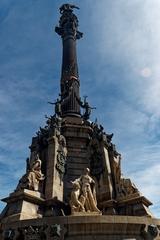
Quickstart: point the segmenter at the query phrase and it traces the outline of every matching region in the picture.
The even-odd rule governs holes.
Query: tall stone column
[[[61,100],[62,112],[62,116],[69,115],[81,116],[80,115],[80,107],[79,100],[80,102],[79,91],[79,87],[80,85],[78,72],[78,68],[76,52],[76,40],[81,38],[82,37],[82,33],[78,31],[78,20],[76,16],[73,12],[73,8],[77,8],[76,6],[68,4],[65,4],[60,8],[60,12],[62,15],[59,22],[59,26],[55,28],[56,33],[57,33],[61,36],[62,40],[63,48],[62,65],[61,80]]]

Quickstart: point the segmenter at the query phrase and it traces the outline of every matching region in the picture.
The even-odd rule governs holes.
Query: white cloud
[[[117,84],[119,88],[123,88],[124,94],[133,101],[135,101],[146,111],[151,114],[160,116],[159,104],[160,106],[160,98],[159,94],[160,90],[160,43],[160,31],[159,27],[160,23],[160,17],[159,13],[160,9],[160,4],[159,0],[133,1],[127,1],[119,0],[121,1],[116,1],[110,4],[106,1],[101,1],[101,5],[95,2],[93,9],[96,10],[96,19],[94,14],[92,15],[93,25],[96,29],[94,37],[95,37],[97,42],[96,49],[100,61],[97,63],[99,72],[104,72],[104,66],[102,62],[111,62],[118,65],[123,64],[121,68],[120,79],[116,78]],[[102,81],[102,76],[97,78],[97,81]],[[99,69],[100,63],[102,69]],[[108,67],[106,64],[106,70]],[[142,79],[140,75],[144,77]]]
[[[138,170],[138,167],[137,169],[134,173],[130,174],[130,177],[136,182],[139,187],[140,190],[143,194],[145,196],[155,204],[160,204],[159,198],[160,192],[160,182],[156,179],[159,179],[160,173],[160,164],[151,164],[150,166],[145,168],[145,166],[144,165],[144,169]]]
[[[151,76],[152,72],[152,70],[148,67],[143,68],[140,72],[141,76],[147,78]]]

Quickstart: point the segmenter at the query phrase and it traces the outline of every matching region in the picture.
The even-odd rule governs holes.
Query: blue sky
[[[108,133],[114,133],[113,141],[122,155],[122,168],[124,176],[131,177],[142,193],[153,202],[152,211],[156,217],[160,217],[160,184],[159,180],[160,172],[160,74],[160,0],[76,0],[71,2],[81,7],[76,11],[80,24],[79,30],[84,33],[83,39],[79,40],[77,48],[81,86],[81,96],[87,95],[91,105],[98,108],[92,113],[92,121],[97,117],[99,122],[103,125]],[[54,27],[59,23],[59,8],[64,1],[57,0],[0,0],[0,7],[0,98],[0,107],[1,111],[0,124],[0,198],[4,197],[14,190],[18,180],[25,170],[25,160],[29,155],[29,147],[31,139],[39,127],[44,125],[45,121],[44,114],[52,114],[53,108],[46,102],[55,100],[59,92],[59,85],[61,65],[61,39],[54,31]],[[1,204],[1,209],[5,205]]]

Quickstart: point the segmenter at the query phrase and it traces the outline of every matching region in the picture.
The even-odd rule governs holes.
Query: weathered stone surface
[[[48,157],[46,165],[47,169],[46,170],[46,180],[45,195],[46,199],[51,199],[55,197],[62,201],[63,201],[63,176],[65,172],[65,164],[67,152],[66,144],[65,139],[62,135],[57,135],[59,136],[54,136],[48,139],[48,144],[49,142],[48,149]]]
[[[34,232],[37,228],[36,233],[40,234],[41,230],[44,234],[46,234],[46,239],[49,240],[53,239],[53,235],[59,237],[59,239],[64,240],[84,239],[85,240],[91,239],[104,240],[109,239],[122,240],[137,239],[135,240],[153,239],[160,240],[159,233],[156,236],[157,228],[160,229],[160,220],[146,217],[112,216],[92,216],[86,215],[84,216],[80,216],[58,217],[45,217],[41,219],[34,219],[15,222],[11,222],[8,224],[2,224],[1,229],[2,233],[9,229],[22,230],[24,231],[25,229],[30,232]],[[32,226],[33,230],[29,231],[28,226]],[[45,238],[41,238],[44,240]],[[20,239],[23,240],[23,238]]]
[[[3,222],[14,221],[16,221],[26,219],[38,218],[42,217],[42,216],[39,210],[39,206],[43,205],[45,200],[42,198],[41,193],[25,189],[24,190],[20,190],[22,191],[12,193],[8,198],[3,199],[4,202],[7,202],[7,205],[6,210],[2,219]]]

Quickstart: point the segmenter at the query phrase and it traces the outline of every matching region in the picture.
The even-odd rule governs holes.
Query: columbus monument
[[[80,93],[80,83],[77,60],[76,47],[78,40],[82,38],[83,34],[78,30],[78,20],[73,11],[79,8],[70,4],[65,4],[60,7],[60,18],[59,25],[55,27],[55,32],[59,35],[62,40],[63,52],[60,85],[60,94],[56,101],[49,103],[54,105],[55,110],[52,116],[46,116],[46,125],[40,128],[32,139],[30,150],[30,154],[26,161],[26,171],[13,191],[9,196],[1,200],[7,204],[0,216],[0,240],[7,240],[80,240],[102,240],[106,239],[113,240],[125,240],[160,239],[160,220],[154,218],[148,207],[153,204],[139,191],[131,179],[124,177],[121,172],[121,155],[112,141],[113,135],[106,132],[103,127],[97,121],[93,122],[89,119],[93,108],[85,97],[81,100]]]

